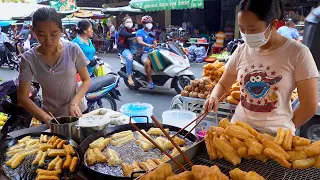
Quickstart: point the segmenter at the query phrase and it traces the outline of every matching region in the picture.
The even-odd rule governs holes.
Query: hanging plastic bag
[[[29,50],[31,48],[30,41],[28,38],[25,42],[24,41],[23,47],[25,50]]]
[[[105,76],[107,73],[106,72],[103,64],[99,64],[101,65],[96,66],[94,72],[96,77],[103,76]]]

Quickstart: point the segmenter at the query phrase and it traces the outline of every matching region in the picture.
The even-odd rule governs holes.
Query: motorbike
[[[190,65],[188,57],[178,44],[174,42],[166,42],[168,43],[159,44],[157,48],[162,56],[167,66],[164,70],[160,71],[156,71],[152,70],[152,78],[155,85],[155,89],[164,90],[169,90],[173,87],[179,95],[184,88],[184,87],[190,84],[191,80],[195,79],[194,73],[189,70]],[[148,80],[145,71],[144,66],[140,59],[136,58],[133,62],[133,78],[135,85],[131,86],[128,81],[126,70],[126,60],[119,54],[122,66],[118,74],[123,78],[126,85],[129,89],[133,90],[137,90],[141,88],[148,88]]]
[[[0,84],[0,112],[2,112],[9,115],[7,116],[9,117],[4,125],[1,130],[0,138],[0,140],[2,135],[5,135],[10,132],[21,129],[27,128],[30,126],[33,115],[21,106],[19,105],[18,100],[17,93],[19,84],[18,83],[18,79],[14,79],[7,81]],[[30,89],[29,98],[39,107],[41,107],[41,96],[39,95],[39,91],[40,87],[38,83],[32,83]]]
[[[15,70],[19,71],[20,65],[20,57],[18,55],[17,49],[15,47],[14,42],[5,42],[1,44],[4,48],[5,52],[6,60],[5,59],[1,59],[0,62],[0,67],[5,65],[9,67],[10,71],[11,70],[17,69]]]
[[[119,86],[120,76],[115,73],[111,72],[104,76],[94,77],[91,78],[91,84],[85,96],[86,97],[88,109],[84,112],[86,113],[96,109],[103,108],[108,108],[117,111],[117,105],[115,101],[116,100],[120,101],[119,95],[120,96],[121,96],[120,92],[116,89]]]

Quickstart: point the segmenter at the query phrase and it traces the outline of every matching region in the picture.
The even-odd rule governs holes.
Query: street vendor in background
[[[55,117],[68,116],[81,117],[83,112],[88,108],[84,97],[90,85],[90,78],[86,67],[89,62],[82,52],[78,45],[73,43],[67,42],[64,43],[60,42],[60,36],[63,30],[61,18],[59,14],[52,8],[40,8],[34,12],[32,19],[32,31],[35,33],[40,45],[22,54],[20,68],[18,95],[19,104],[22,106],[37,118],[45,123],[49,127],[50,123],[48,122],[53,118],[49,115],[50,111]],[[42,89],[43,106],[41,110],[29,97],[31,83],[35,77]],[[77,71],[81,75],[82,83],[79,88],[76,79]]]
[[[285,26],[283,26],[278,29],[278,33],[281,35],[291,39],[294,39],[300,42],[299,36],[300,37],[298,30],[295,27],[295,25],[292,19],[288,19],[286,22]]]
[[[151,50],[157,46],[157,42],[155,38],[150,35],[153,24],[152,25],[153,20],[151,16],[150,16],[147,15],[142,17],[141,22],[143,25],[143,29],[138,30],[136,34],[137,40],[140,45],[140,48],[137,53],[139,54],[143,54],[141,56],[141,60],[144,65],[145,71],[146,72],[149,83],[149,89],[154,89],[154,84],[151,76],[152,70],[151,65],[151,61],[148,56]]]
[[[305,46],[292,39],[281,36],[277,31],[276,27],[279,19],[283,19],[284,6],[280,0],[271,0],[267,1],[253,0],[242,0],[239,5],[238,22],[242,37],[245,43],[237,48],[228,62],[224,74],[212,92],[204,107],[206,112],[213,110],[217,112],[219,105],[219,99],[228,92],[232,85],[236,80],[240,83],[241,101],[237,107],[231,122],[239,120],[247,123],[258,130],[265,132],[275,133],[279,127],[290,129],[295,132],[297,128],[304,124],[317,112],[318,106],[318,86],[317,79],[319,75],[315,62],[309,49]],[[299,97],[300,105],[294,112],[292,109],[290,99],[292,92],[296,87]]]
[[[156,23],[155,27],[153,29],[154,32],[156,37],[156,40],[159,41],[161,30],[162,30],[159,24],[160,23]]]

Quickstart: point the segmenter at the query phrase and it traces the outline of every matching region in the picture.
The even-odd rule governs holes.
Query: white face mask
[[[131,28],[133,27],[133,23],[125,23],[125,27],[130,29]]]
[[[151,23],[147,23],[146,26],[147,29],[151,30],[153,26],[153,24]]]
[[[266,37],[265,39],[265,33],[269,27],[270,25],[269,23],[269,25],[264,32],[253,34],[245,34],[240,31],[243,41],[247,44],[248,44],[249,47],[254,48],[258,48],[264,45],[270,40],[271,36],[272,30],[270,32],[267,39]]]

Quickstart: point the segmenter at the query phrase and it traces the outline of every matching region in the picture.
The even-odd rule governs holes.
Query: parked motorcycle
[[[19,71],[20,65],[20,58],[19,58],[17,50],[13,44],[15,42],[3,42],[5,43],[0,43],[0,46],[3,46],[5,50],[6,61],[5,59],[0,59],[0,67],[3,66],[8,66],[10,70],[12,70],[17,69],[15,70]]]
[[[173,87],[179,95],[182,90],[183,90],[185,86],[189,85],[191,81],[195,79],[194,73],[187,69],[191,66],[190,65],[189,60],[185,53],[177,43],[173,42],[167,42],[169,43],[159,44],[157,48],[162,56],[167,66],[163,71],[152,71],[152,78],[155,85],[155,89],[165,90],[169,90]],[[123,79],[126,85],[129,89],[136,90],[140,88],[148,88],[148,80],[145,71],[143,63],[138,59],[133,60],[133,78],[135,85],[131,86],[128,81],[126,70],[126,62],[120,53],[119,55],[122,67],[118,73]]]
[[[96,109],[103,108],[108,108],[117,111],[117,105],[115,101],[115,100],[119,100],[120,102],[119,96],[121,96],[120,92],[116,89],[119,85],[120,76],[115,73],[111,72],[104,76],[95,77],[91,78],[91,84],[86,95],[85,96],[87,100],[88,109],[85,113]]]

